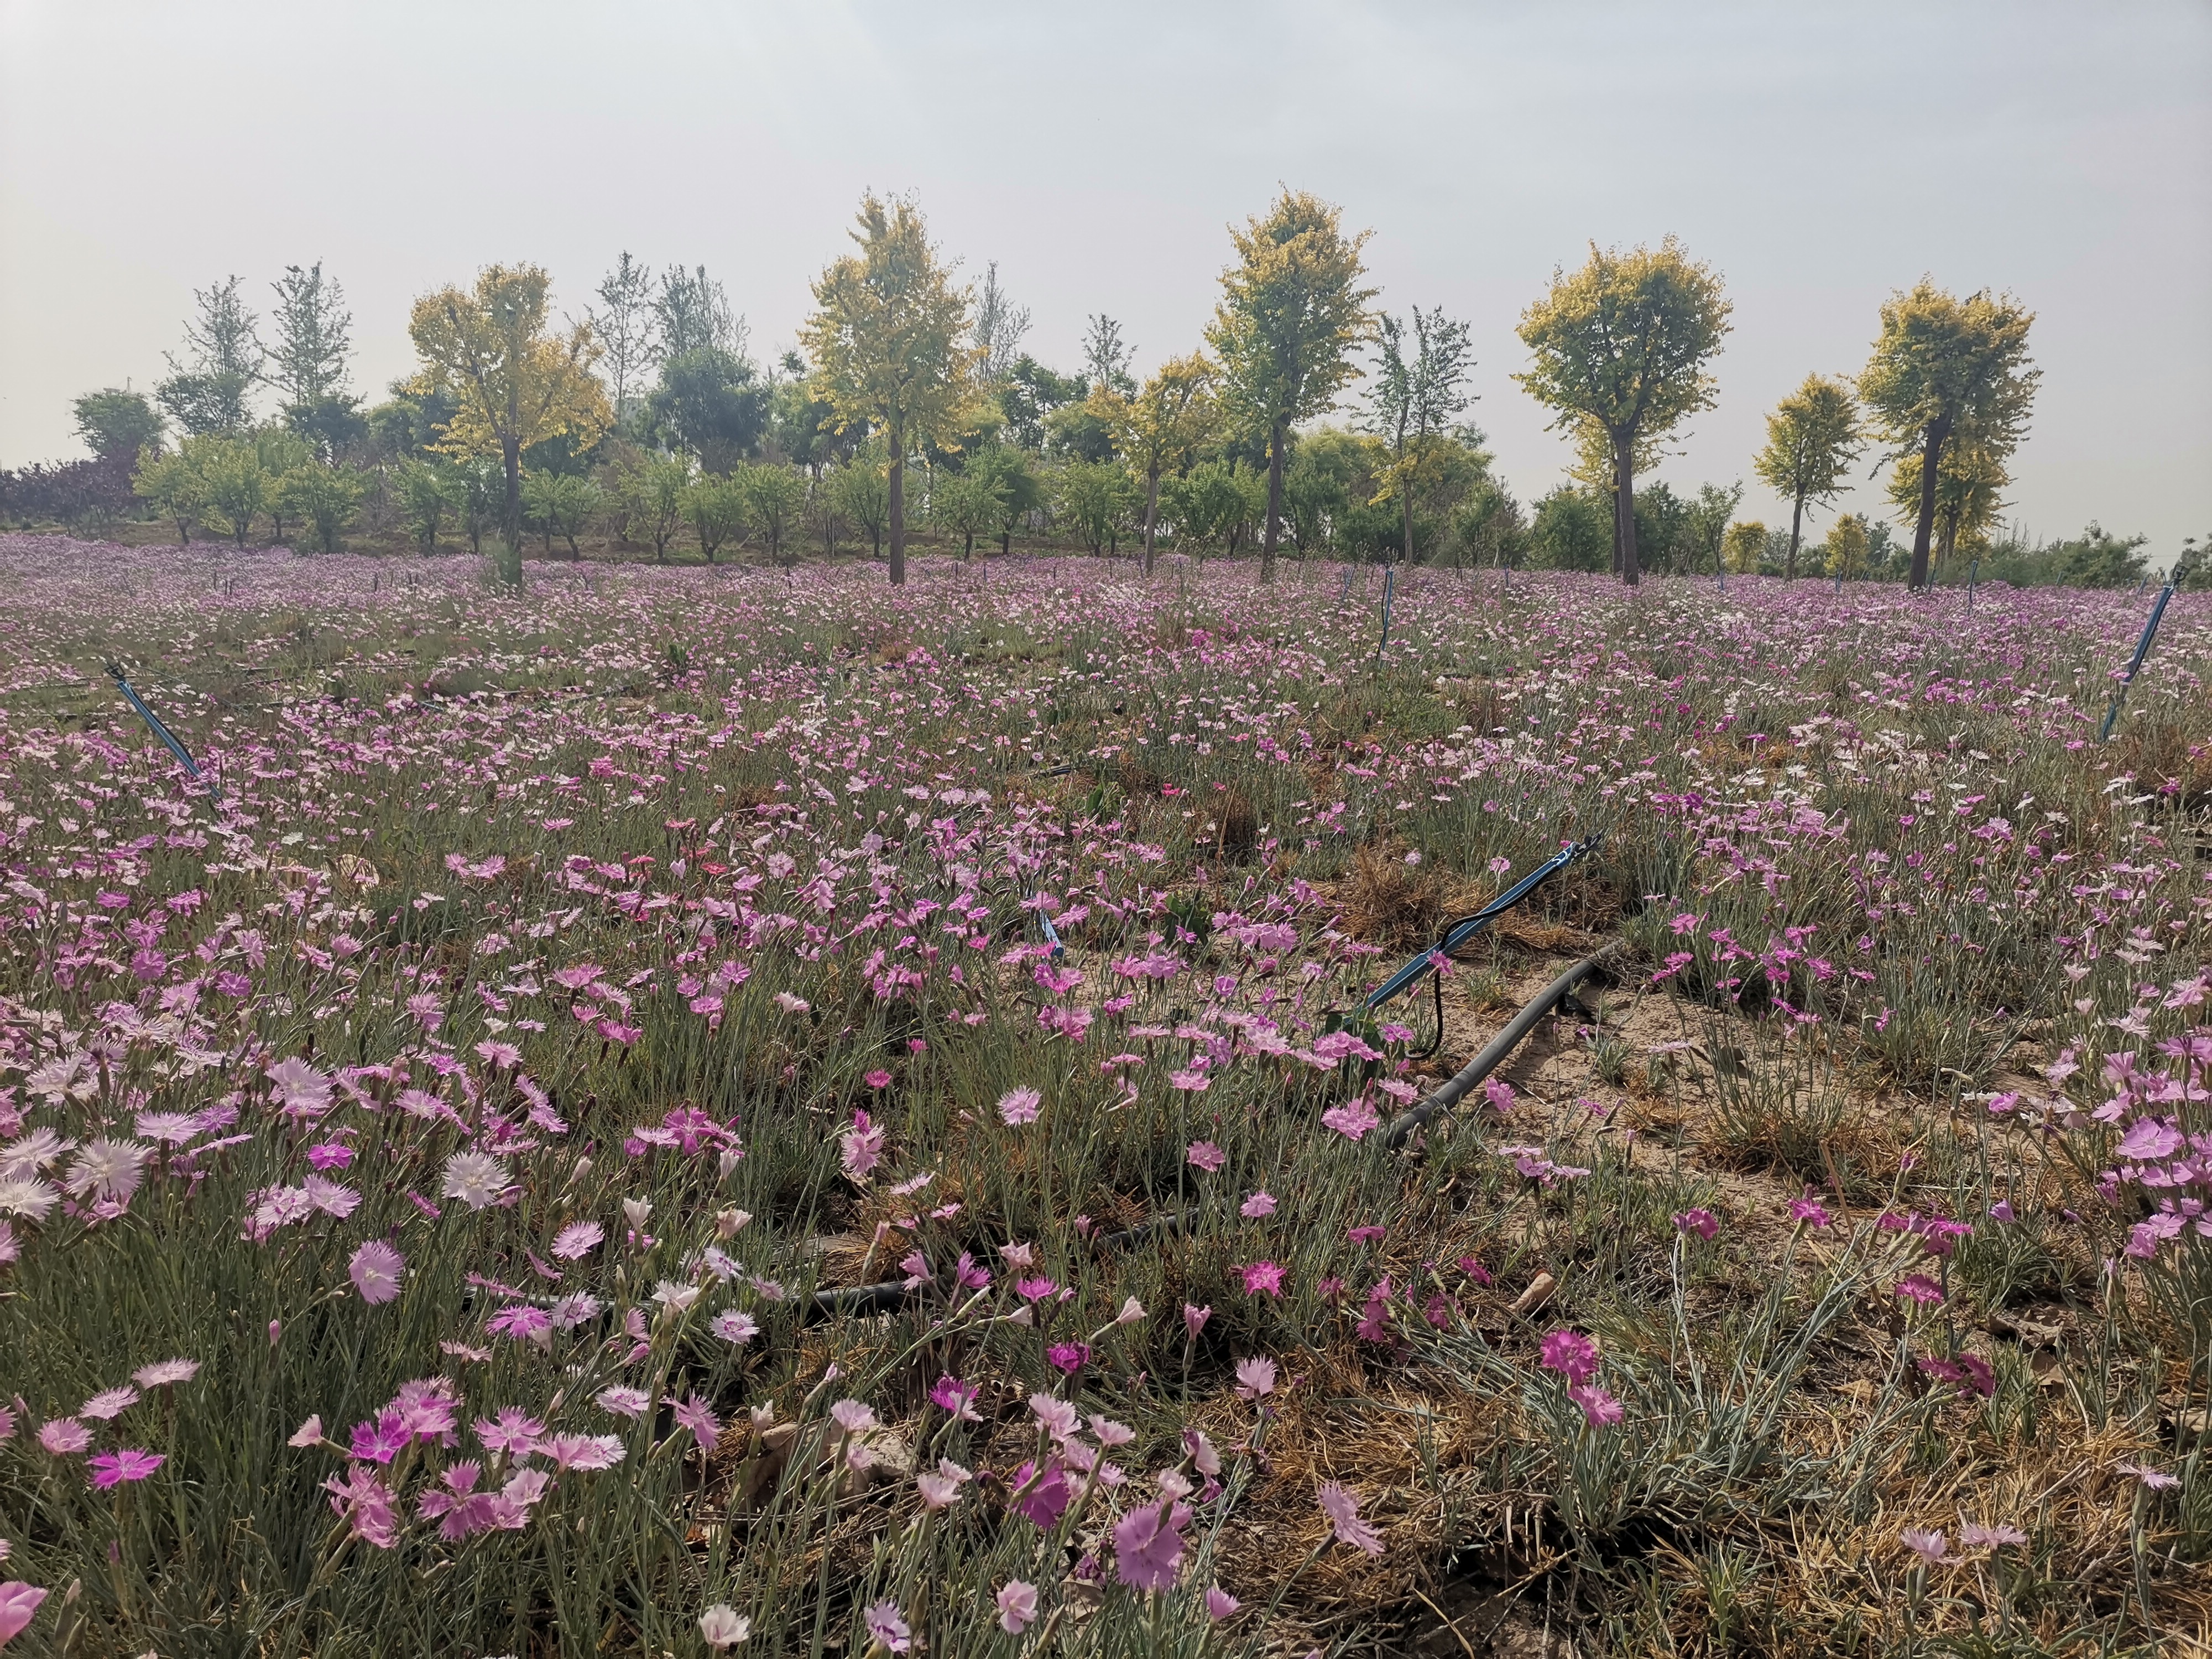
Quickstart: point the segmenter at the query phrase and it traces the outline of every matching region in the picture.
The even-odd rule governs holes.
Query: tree
[[[770,464],[743,467],[735,476],[747,525],[763,536],[771,559],[780,559],[783,540],[805,506],[806,486],[803,478],[788,465]]]
[[[440,458],[403,460],[399,469],[399,491],[403,519],[415,537],[421,553],[427,557],[436,554],[439,529],[446,515],[459,506],[463,488],[453,464]]]
[[[736,478],[702,475],[691,481],[685,492],[685,510],[708,563],[715,564],[720,546],[743,531],[745,521],[745,505],[740,484]]]
[[[450,394],[455,412],[443,428],[441,449],[460,457],[497,453],[506,478],[501,523],[508,554],[507,580],[520,582],[521,453],[531,446],[566,434],[584,446],[595,441],[611,421],[605,394],[591,369],[600,352],[588,324],[572,324],[562,335],[548,331],[548,277],[538,266],[484,267],[469,293],[451,286],[416,301],[410,319],[410,336],[425,364],[416,389]]]
[[[1267,493],[1264,481],[1230,459],[1203,462],[1164,486],[1164,496],[1180,539],[1187,536],[1200,542],[1219,541],[1232,553],[1245,526],[1267,511]]]
[[[1516,564],[1526,551],[1529,531],[1520,505],[1501,483],[1485,477],[1453,509],[1449,521],[1456,563],[1463,552],[1479,567],[1488,565],[1504,569]]]
[[[1517,331],[1534,359],[1530,371],[1513,377],[1542,403],[1558,411],[1554,424],[1574,430],[1586,420],[1601,427],[1613,453],[1614,523],[1621,576],[1632,586],[1641,579],[1632,513],[1638,443],[1659,439],[1689,413],[1712,405],[1716,383],[1705,367],[1720,348],[1730,309],[1716,272],[1691,258],[1671,235],[1655,251],[1639,246],[1625,254],[1591,245],[1589,263],[1571,278],[1556,267],[1549,294],[1524,311]]]
[[[2059,580],[2069,586],[2094,588],[2113,588],[2134,586],[2145,579],[2148,559],[2142,550],[2148,539],[2141,534],[2124,538],[2115,538],[2093,520],[2080,538],[2053,544],[2048,551],[2056,557]]]
[[[659,332],[659,350],[664,362],[696,350],[712,349],[744,359],[747,331],[743,318],[732,313],[722,283],[708,276],[703,264],[687,274],[680,265],[672,265],[662,278],[660,292],[653,306]]]
[[[619,256],[617,266],[605,276],[595,291],[600,304],[590,315],[597,336],[602,343],[614,421],[618,426],[629,417],[647,374],[659,358],[654,331],[653,279],[649,271],[625,250]]]
[[[1153,571],[1160,483],[1164,472],[1183,465],[1212,433],[1217,416],[1213,365],[1200,353],[1168,360],[1133,397],[1115,397],[1108,409],[1114,440],[1134,474],[1142,480],[1145,495],[1143,526],[1144,570],[1148,577]]]
[[[1440,308],[1425,315],[1417,305],[1411,313],[1414,349],[1410,362],[1404,352],[1405,325],[1390,314],[1380,316],[1380,357],[1369,397],[1370,428],[1389,446],[1391,461],[1376,500],[1394,495],[1401,508],[1405,562],[1414,562],[1413,498],[1422,467],[1443,438],[1448,421],[1465,410],[1469,397],[1462,390],[1469,366],[1468,325],[1446,318]]]
[[[965,342],[969,325],[968,294],[954,286],[927,238],[924,217],[910,201],[884,202],[872,193],[863,198],[854,239],[860,252],[836,260],[812,285],[817,307],[802,329],[817,393],[830,404],[841,426],[865,420],[886,440],[890,580],[895,586],[905,582],[903,466],[913,446],[944,437],[964,416],[976,354]]]
[[[287,511],[302,518],[313,530],[324,554],[336,553],[339,535],[350,520],[368,489],[368,478],[352,467],[311,464],[288,475],[279,485]]]
[[[1365,306],[1376,290],[1358,286],[1364,270],[1359,256],[1370,233],[1346,238],[1340,230],[1340,210],[1308,193],[1285,191],[1265,218],[1253,218],[1243,231],[1231,231],[1239,260],[1220,277],[1224,293],[1206,336],[1222,365],[1227,404],[1238,425],[1266,440],[1267,473],[1261,576],[1273,580],[1281,515],[1284,471],[1293,426],[1327,410],[1354,370],[1350,355],[1370,328]]]
[[[1978,441],[1975,434],[1954,430],[1942,447],[1933,496],[1931,572],[1942,568],[1959,547],[1981,550],[1998,522],[2009,475],[2000,455]],[[1929,494],[1922,482],[1926,453],[1915,448],[1898,457],[1887,493],[1900,522],[1917,524],[1921,507]]]
[[[1769,533],[1764,524],[1755,520],[1730,524],[1723,538],[1722,551],[1729,570],[1747,574],[1759,574],[1763,562]]]
[[[881,556],[884,532],[890,519],[890,495],[887,464],[877,454],[863,449],[828,475],[827,488],[836,512],[848,524],[868,536],[876,556]]]
[[[627,501],[633,524],[653,544],[656,563],[664,563],[665,547],[684,520],[693,466],[687,456],[650,457],[619,474],[618,488]]]
[[[317,453],[305,439],[288,427],[267,425],[256,429],[250,436],[258,462],[270,485],[268,510],[271,520],[271,544],[280,544],[285,540],[284,520],[290,515],[289,503],[283,491],[283,481],[289,473],[317,463]]]
[[[1755,473],[1779,495],[1792,501],[1793,510],[1785,577],[1795,578],[1806,504],[1825,505],[1841,489],[1849,467],[1862,448],[1856,401],[1849,384],[1843,380],[1809,373],[1796,392],[1782,400],[1766,419],[1767,443],[1753,462]]]
[[[1896,293],[1881,307],[1881,331],[1867,368],[1858,379],[1860,396],[1891,444],[1921,453],[1920,489],[1909,582],[1915,590],[1927,586],[1943,452],[1954,438],[1968,435],[2000,462],[2016,447],[2029,413],[2040,371],[2027,358],[2027,337],[2033,318],[2008,295],[1993,297],[1984,289],[1961,301],[1923,277],[1910,293]]]
[[[246,437],[226,437],[210,434],[191,450],[191,461],[201,479],[201,511],[243,550],[253,520],[269,506],[270,479],[264,469],[253,442]]]
[[[198,316],[185,324],[188,362],[181,363],[174,354],[167,356],[172,374],[155,386],[155,398],[187,434],[236,434],[249,425],[248,393],[261,374],[264,355],[252,313],[246,308],[239,292],[241,280],[234,275],[208,289],[193,291]]]
[[[1606,569],[1610,534],[1606,513],[1589,491],[1562,485],[1538,501],[1529,537],[1531,563],[1540,568],[1598,572]]]
[[[1061,376],[1024,353],[994,387],[1006,421],[1005,435],[1011,442],[1032,452],[1042,451],[1047,441],[1046,422],[1055,411],[1085,398],[1089,389],[1080,378]]]
[[[286,408],[312,408],[345,397],[351,316],[344,308],[343,292],[337,282],[323,278],[319,262],[310,267],[288,266],[286,276],[273,284],[278,302],[271,318],[276,337],[268,354],[268,380],[283,395]]]
[[[958,473],[941,473],[933,484],[929,503],[931,519],[940,531],[963,538],[963,558],[971,557],[976,536],[990,532],[999,524],[1004,504],[994,479],[985,471],[972,466]]]
[[[126,470],[135,465],[140,453],[158,448],[163,431],[163,421],[143,394],[126,389],[108,388],[80,395],[72,404],[76,434],[100,460],[118,459]]]
[[[963,472],[988,487],[995,507],[985,529],[1000,538],[1002,555],[1010,554],[1011,535],[1023,520],[1045,505],[1044,484],[1032,466],[1027,451],[1004,442],[982,447],[973,454]]]
[[[1008,378],[1014,367],[1020,343],[1031,326],[1029,309],[1014,306],[998,284],[996,260],[988,263],[977,301],[972,340],[976,355],[976,378],[981,385],[995,387]]]
[[[1826,574],[1841,578],[1856,580],[1865,574],[1868,564],[1869,540],[1866,519],[1858,514],[1844,514],[1832,523],[1822,545],[1823,565]]]
[[[191,528],[196,523],[205,496],[200,477],[185,450],[198,440],[189,438],[176,450],[165,453],[150,448],[143,452],[131,483],[135,493],[149,502],[177,526],[180,545],[189,546]]]
[[[742,459],[757,452],[770,412],[771,389],[758,380],[753,364],[718,347],[701,347],[668,356],[662,363],[659,384],[647,400],[649,425],[692,453],[706,471],[729,475]]]
[[[1060,468],[1056,482],[1056,509],[1060,516],[1074,525],[1095,556],[1103,552],[1113,532],[1133,504],[1134,490],[1126,470],[1112,462],[1069,461]]]
[[[2196,536],[2183,538],[2180,550],[2168,573],[2168,579],[2178,589],[2194,590],[2212,583],[2212,536],[2201,544]]]
[[[1122,340],[1120,324],[1103,313],[1089,317],[1084,343],[1085,367],[1090,391],[1112,392],[1126,398],[1134,394],[1138,386],[1127,369],[1133,351]]]
[[[1739,481],[1726,488],[1708,483],[1701,486],[1696,497],[1687,504],[1684,530],[1688,548],[1687,574],[1694,574],[1709,559],[1717,574],[1723,568],[1723,545],[1728,527],[1744,495],[1744,485]]]
[[[560,534],[569,547],[572,561],[581,558],[576,538],[583,526],[603,503],[603,492],[588,478],[568,474],[531,471],[524,478],[524,501],[526,515],[540,527],[547,556],[550,555],[552,536]]]

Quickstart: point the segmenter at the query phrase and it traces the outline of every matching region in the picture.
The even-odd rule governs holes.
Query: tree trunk
[[[1149,470],[1147,500],[1144,523],[1143,551],[1143,568],[1145,575],[1149,578],[1154,571],[1157,514],[1159,489],[1159,468],[1156,465]]]
[[[520,548],[521,538],[520,491],[520,444],[512,437],[502,437],[501,443],[505,488],[501,524],[502,536],[510,547]]]
[[[1627,586],[1638,586],[1640,576],[1633,515],[1632,434],[1615,436],[1616,527],[1621,577]]]
[[[903,514],[903,459],[898,451],[902,448],[902,444],[894,443],[888,471],[890,536],[890,580],[894,586],[902,586],[905,580],[905,528]]]
[[[1271,432],[1268,464],[1267,500],[1261,550],[1261,580],[1267,583],[1273,580],[1279,533],[1285,459],[1284,451],[1287,437],[1285,423],[1278,422]]]
[[[1942,445],[1948,434],[1948,420],[1940,418],[1929,423],[1925,430],[1920,502],[1909,575],[1909,587],[1916,592],[1929,586],[1930,547],[1936,496],[1937,474]]]
[[[1804,497],[1802,492],[1796,495],[1794,501],[1791,536],[1785,563],[1785,580],[1794,580],[1801,538],[1802,518]]]
[[[1403,562],[1409,569],[1413,559],[1413,536],[1410,479],[1401,482],[1401,501],[1404,549]]]

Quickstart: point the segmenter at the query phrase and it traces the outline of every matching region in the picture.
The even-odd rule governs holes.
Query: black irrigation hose
[[[1390,1122],[1382,1133],[1385,1149],[1395,1150],[1438,1113],[1447,1113],[1503,1063],[1544,1015],[1551,1012],[1620,946],[1615,939],[1569,968],[1528,1002],[1473,1061],[1417,1105]],[[902,1279],[864,1285],[817,1291],[808,1310],[807,1322],[835,1314],[867,1315],[893,1312],[913,1293]],[[1095,1247],[1102,1251],[1126,1248],[1158,1234],[1181,1231],[1189,1212],[1171,1212],[1097,1240]]]

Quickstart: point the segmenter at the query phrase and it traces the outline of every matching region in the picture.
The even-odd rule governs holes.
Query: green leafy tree
[[[702,346],[664,360],[659,381],[647,400],[647,426],[695,455],[704,471],[723,476],[731,474],[742,459],[757,453],[769,422],[772,390],[759,379],[753,365],[718,347]]]
[[[1686,504],[1683,530],[1685,540],[1685,571],[1694,574],[1709,566],[1717,574],[1723,569],[1723,545],[1728,528],[1746,490],[1740,480],[1725,488],[1709,483],[1701,486],[1696,497]]]
[[[929,241],[923,216],[910,201],[884,202],[872,193],[863,198],[854,237],[860,252],[835,261],[812,285],[817,308],[801,330],[817,394],[831,405],[841,426],[864,421],[886,440],[890,581],[896,586],[905,580],[904,461],[915,446],[944,438],[965,418],[976,353],[968,341],[969,319],[968,294],[955,287]]]
[[[1021,342],[1031,326],[1029,309],[1014,305],[999,284],[997,261],[989,262],[977,295],[972,339],[976,356],[975,374],[980,384],[994,390],[1008,379],[1014,367]]]
[[[1723,535],[1722,550],[1728,569],[1741,574],[1752,574],[1759,573],[1771,533],[1759,521],[1742,521],[1731,524]]]
[[[871,444],[828,475],[827,488],[837,514],[848,525],[869,537],[874,555],[881,556],[884,533],[890,522],[890,501],[887,465],[876,446]]]
[[[2169,579],[2179,589],[2195,590],[2212,586],[2212,536],[2208,536],[2202,544],[2196,537],[2185,538],[2169,574]]]
[[[1075,527],[1095,556],[1101,553],[1134,503],[1135,490],[1126,470],[1114,462],[1068,461],[1060,468],[1056,481],[1055,514]]]
[[[1792,501],[1790,542],[1784,574],[1794,579],[1806,505],[1825,505],[1843,488],[1849,468],[1863,447],[1856,399],[1847,381],[1809,373],[1796,392],[1782,400],[1766,419],[1767,442],[1753,460],[1753,471],[1779,495]]]
[[[705,473],[692,481],[685,491],[685,513],[708,563],[716,564],[719,548],[742,532],[745,526],[745,500],[738,480]]]
[[[1200,353],[1169,360],[1132,396],[1106,393],[1104,406],[1115,443],[1133,474],[1142,481],[1144,569],[1148,576],[1153,570],[1160,486],[1164,474],[1180,467],[1212,436],[1218,420],[1213,366]]]
[[[1559,486],[1538,501],[1529,536],[1529,562],[1538,568],[1596,572],[1606,570],[1613,535],[1605,511],[1589,491],[1570,486]]]
[[[1125,398],[1133,396],[1138,386],[1127,370],[1133,349],[1123,342],[1120,323],[1103,313],[1089,317],[1084,343],[1085,375],[1091,392],[1104,392]]]
[[[1869,365],[1858,379],[1859,395],[1885,437],[1902,453],[1918,451],[1920,486],[1909,581],[1915,590],[1928,585],[1944,452],[1954,440],[1969,440],[2002,464],[2023,434],[2040,374],[2027,357],[2027,337],[2033,317],[2008,295],[1993,297],[1984,289],[1960,301],[1923,278],[1910,293],[1897,293],[1881,307],[1881,330]]]
[[[341,533],[350,522],[368,491],[370,483],[365,474],[351,467],[311,463],[286,475],[278,486],[286,510],[311,527],[324,554],[336,553]]]
[[[1486,476],[1453,507],[1449,524],[1456,560],[1462,556],[1480,567],[1516,568],[1527,555],[1530,528],[1519,504],[1502,483]]]
[[[933,483],[929,503],[931,520],[941,532],[962,538],[963,558],[971,557],[976,536],[991,532],[999,524],[1004,504],[994,477],[973,465],[959,473],[942,472]]]
[[[416,301],[410,317],[410,337],[426,367],[413,386],[417,394],[444,393],[451,397],[454,412],[441,428],[441,448],[462,459],[495,453],[504,470],[504,492],[501,523],[508,556],[501,572],[510,582],[520,582],[521,475],[523,450],[564,436],[584,447],[594,442],[611,419],[603,390],[592,370],[600,350],[587,324],[577,323],[557,335],[548,325],[550,279],[538,266],[484,267],[469,292],[451,286]]]
[[[1867,573],[1869,545],[1867,521],[1862,514],[1846,514],[1838,516],[1831,525],[1821,546],[1822,567],[1826,574],[1847,580],[1858,580]]]
[[[804,477],[789,466],[770,464],[744,467],[735,477],[744,504],[746,524],[762,537],[771,559],[781,560],[784,541],[797,525],[806,503],[807,488]]]
[[[696,351],[711,350],[744,360],[747,331],[744,319],[732,312],[723,284],[709,276],[703,264],[688,273],[681,265],[672,265],[663,276],[659,293],[653,306],[659,334],[658,349],[664,362]]]
[[[335,280],[324,278],[319,262],[309,267],[289,266],[285,276],[272,285],[278,300],[270,319],[276,338],[267,355],[267,379],[280,392],[287,407],[310,407],[345,396],[352,318],[344,307],[343,291]]]
[[[263,466],[256,446],[250,437],[224,437],[210,434],[214,441],[194,447],[191,458],[201,477],[203,516],[233,538],[242,550],[253,522],[270,507],[271,478]]]
[[[318,456],[307,441],[286,426],[264,425],[249,435],[263,474],[269,480],[268,510],[271,521],[271,544],[285,542],[285,520],[290,516],[281,487],[283,477],[301,466],[315,464]]]
[[[1267,500],[1261,550],[1261,580],[1273,580],[1281,517],[1284,476],[1293,427],[1325,411],[1355,371],[1351,355],[1371,327],[1365,307],[1376,291],[1358,286],[1364,271],[1360,255],[1369,233],[1346,237],[1340,228],[1340,210],[1308,193],[1285,191],[1267,215],[1231,233],[1238,258],[1221,276],[1223,295],[1206,336],[1222,368],[1226,404],[1236,423],[1266,440]]]
[[[1640,246],[1625,253],[1591,246],[1589,261],[1572,276],[1556,268],[1550,292],[1523,313],[1517,331],[1532,353],[1532,368],[1514,378],[1557,414],[1555,424],[1577,431],[1590,422],[1601,428],[1612,452],[1615,535],[1621,576],[1631,586],[1641,578],[1632,508],[1638,444],[1656,441],[1692,412],[1711,406],[1717,384],[1705,368],[1728,331],[1729,308],[1717,273],[1689,257],[1671,235],[1655,251]]]
[[[446,517],[458,508],[463,488],[453,463],[441,459],[404,460],[400,463],[398,494],[403,518],[424,557],[436,553],[439,532]]]
[[[2134,586],[2144,580],[2148,571],[2147,538],[2141,535],[2123,538],[2114,537],[2093,520],[2081,537],[2054,544],[2048,550],[2055,557],[2061,581],[2069,586],[2091,588],[2114,588]]]
[[[2004,505],[2002,492],[2011,480],[2001,453],[1955,430],[1942,447],[1933,497],[1931,573],[1943,569],[1958,549],[1976,552],[1986,550]],[[1917,524],[1920,509],[1928,493],[1921,477],[1927,459],[1924,450],[1911,450],[1896,458],[1887,495],[1901,522]]]
[[[171,374],[155,386],[155,398],[187,435],[236,434],[250,425],[248,399],[252,388],[261,375],[265,353],[258,336],[258,321],[240,296],[240,279],[234,275],[222,283],[193,293],[198,314],[186,322],[186,359],[167,355]]]
[[[1444,434],[1451,418],[1464,410],[1469,399],[1463,388],[1470,362],[1468,324],[1446,318],[1440,308],[1425,314],[1417,305],[1412,311],[1413,353],[1405,351],[1406,325],[1387,313],[1379,318],[1379,358],[1369,395],[1370,428],[1389,447],[1390,461],[1377,495],[1395,497],[1401,510],[1404,560],[1414,562],[1414,500],[1425,465],[1431,465],[1437,450],[1449,447]]]
[[[1033,453],[1042,452],[1048,441],[1047,422],[1056,410],[1085,399],[1089,389],[1082,378],[1061,376],[1026,354],[1017,356],[1011,368],[990,386],[1005,416],[1006,440]]]
[[[188,438],[178,449],[167,452],[149,449],[142,452],[131,481],[134,492],[175,524],[181,545],[189,545],[191,531],[197,523],[204,501],[204,489],[198,469],[185,450],[198,440]]]
[[[163,432],[163,420],[143,394],[125,389],[108,388],[81,395],[72,404],[76,434],[102,461],[116,458],[126,469],[135,467],[141,454],[159,447]]]
[[[542,531],[546,554],[550,555],[552,537],[558,533],[567,544],[573,561],[581,558],[576,538],[585,524],[602,507],[604,495],[599,486],[588,478],[569,474],[530,472],[524,479],[525,514]]]
[[[1267,490],[1264,479],[1231,460],[1215,459],[1199,464],[1187,473],[1164,484],[1163,501],[1177,531],[1179,544],[1186,538],[1201,544],[1219,542],[1232,556],[1246,526],[1267,511]]]
[[[1046,505],[1046,489],[1026,451],[1010,443],[1001,442],[983,447],[970,457],[963,472],[988,486],[996,505],[985,530],[1000,538],[1002,555],[1010,554],[1012,535],[1023,521]]]
[[[665,563],[666,545],[684,524],[688,512],[688,494],[693,481],[693,465],[687,456],[648,457],[619,474],[618,488],[629,504],[632,526],[653,546],[655,563]]]

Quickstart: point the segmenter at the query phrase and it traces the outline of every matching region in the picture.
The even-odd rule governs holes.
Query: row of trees
[[[859,525],[888,544],[891,580],[902,581],[910,519],[973,542],[1053,516],[1097,548],[1135,541],[1149,567],[1161,535],[1257,550],[1264,580],[1284,545],[1366,556],[1610,565],[1632,584],[1644,569],[1720,568],[1740,487],[1678,497],[1664,484],[1638,487],[1692,414],[1711,406],[1730,308],[1718,276],[1669,238],[1655,249],[1601,250],[1553,283],[1519,320],[1531,366],[1516,376],[1576,445],[1570,481],[1526,515],[1492,476],[1479,433],[1468,426],[1468,328],[1438,311],[1376,312],[1362,261],[1366,233],[1347,234],[1334,206],[1289,190],[1240,229],[1202,344],[1139,381],[1114,320],[1091,318],[1081,376],[1062,376],[1021,350],[1029,318],[999,287],[995,265],[974,289],[956,284],[912,201],[863,198],[850,251],[817,276],[801,349],[763,368],[748,356],[745,323],[702,266],[653,272],[624,252],[583,319],[556,319],[542,269],[499,265],[416,301],[409,325],[422,368],[367,410],[347,384],[351,313],[319,264],[288,269],[264,331],[235,276],[196,295],[197,313],[151,403],[125,389],[79,400],[79,424],[106,471],[77,493],[112,501],[118,464],[146,498],[235,529],[272,428],[305,443],[308,461],[261,464],[269,519],[380,490],[405,503],[409,522],[495,530],[512,577],[527,532],[568,541],[589,520],[626,540],[635,522],[661,557],[681,524],[710,557],[744,525],[780,551],[799,523]],[[2007,296],[1947,295],[1925,280],[1884,305],[1872,358],[1856,380],[1814,374],[1772,412],[1754,472],[1792,505],[1781,572],[1797,574],[1808,512],[1832,504],[1870,443],[1881,446],[1896,511],[1913,529],[1906,576],[1918,586],[1960,550],[1987,551],[2038,379],[2026,352],[2031,316]],[[313,483],[301,465],[376,471],[367,485]],[[1366,384],[1349,426],[1319,425],[1364,373]],[[1766,559],[1765,526],[1736,526],[1737,557]],[[158,453],[166,416],[185,435],[175,454]],[[496,506],[478,501],[483,467],[497,470]],[[68,497],[56,468],[33,481],[49,498]],[[1868,526],[1869,562],[1884,562],[1887,539]],[[273,392],[276,417],[256,427],[254,403]],[[1849,559],[1824,541],[1819,564]]]

